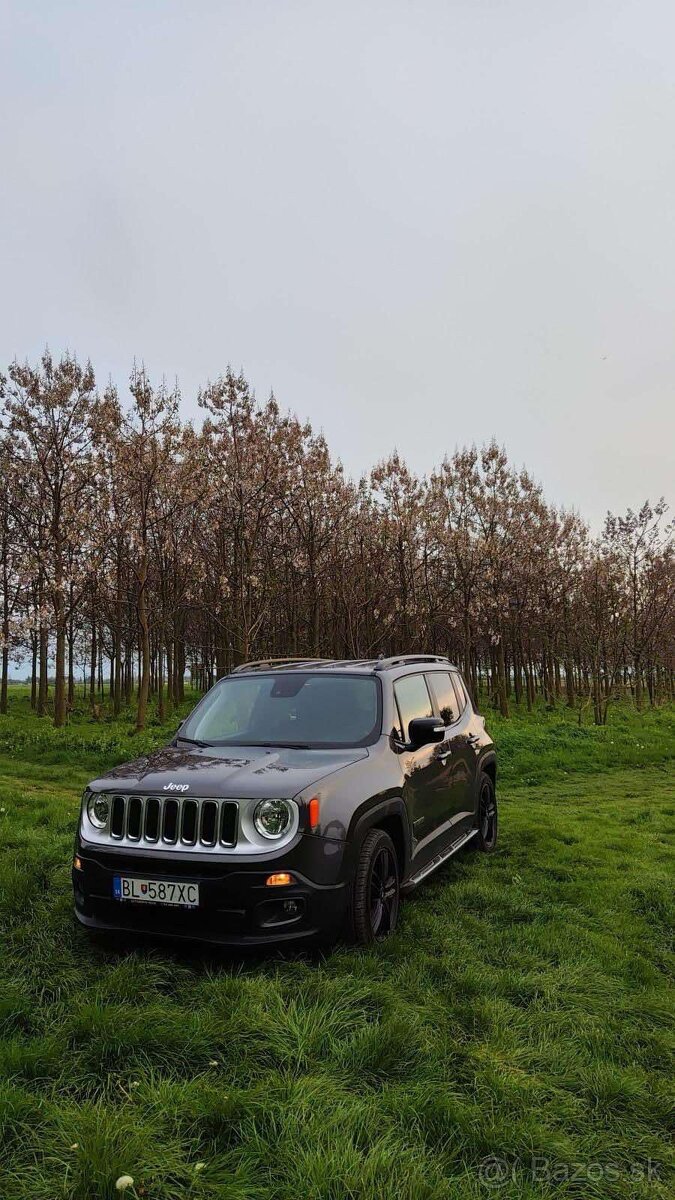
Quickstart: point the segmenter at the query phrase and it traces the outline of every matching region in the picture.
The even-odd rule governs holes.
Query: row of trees
[[[416,649],[450,654],[462,667],[473,693],[486,692],[505,716],[512,700],[531,706],[538,694],[551,704],[592,705],[596,722],[605,721],[609,699],[620,689],[631,691],[638,706],[673,697],[674,594],[673,525],[666,522],[664,502],[608,518],[601,538],[592,538],[580,516],[551,507],[530,475],[513,467],[497,444],[457,451],[427,478],[417,478],[396,454],[375,467],[369,478],[351,482],[309,425],[281,412],[274,398],[258,405],[245,379],[229,370],[198,396],[205,418],[199,431],[181,419],[178,389],[152,385],[143,368],[131,372],[129,401],[123,404],[114,385],[97,388],[93,370],[68,355],[56,362],[47,351],[37,365],[13,363],[0,379],[0,591],[2,666],[0,711],[6,711],[9,661],[30,659],[33,703],[40,715],[48,711],[49,663],[54,662],[53,721],[62,726],[74,701],[76,672],[84,666],[91,706],[108,696],[114,712],[135,701],[138,729],[146,723],[150,694],[157,696],[161,716],[182,697],[186,671],[201,688],[251,656],[365,657]]]

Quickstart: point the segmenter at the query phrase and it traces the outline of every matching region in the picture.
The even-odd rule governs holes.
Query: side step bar
[[[406,892],[411,890],[447,861],[478,833],[478,827],[470,830],[424,866],[419,872],[404,881],[401,891]]]

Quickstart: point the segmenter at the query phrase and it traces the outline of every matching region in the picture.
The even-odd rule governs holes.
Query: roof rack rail
[[[332,667],[361,667],[374,665],[377,660],[370,656],[366,658],[338,659],[330,660]]]
[[[380,671],[399,666],[420,663],[441,662],[449,664],[450,660],[446,655],[416,654],[406,654],[402,655],[377,659],[374,670]]]
[[[293,658],[266,658],[257,660],[253,660],[240,664],[233,668],[231,674],[252,670],[268,668],[276,669],[285,666],[297,666],[318,663],[325,663],[335,661],[331,659],[308,657],[295,657]]]

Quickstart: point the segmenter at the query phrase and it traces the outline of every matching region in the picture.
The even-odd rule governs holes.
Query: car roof
[[[319,658],[263,659],[241,664],[234,668],[232,674],[264,673],[284,671],[356,673],[363,674],[381,674],[395,671],[399,674],[412,673],[421,669],[440,667],[457,670],[447,657],[439,655],[413,654],[406,654],[397,656],[362,659],[325,659]]]

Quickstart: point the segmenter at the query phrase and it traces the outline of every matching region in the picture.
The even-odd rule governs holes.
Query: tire
[[[482,771],[479,781],[478,832],[476,843],[479,849],[485,853],[493,853],[497,847],[498,825],[498,816],[497,803],[494,784],[490,776]]]
[[[350,929],[352,940],[361,945],[369,945],[383,939],[393,932],[396,926],[400,904],[400,876],[398,860],[392,840],[384,830],[375,828],[368,832],[363,842],[355,872],[352,899]]]

